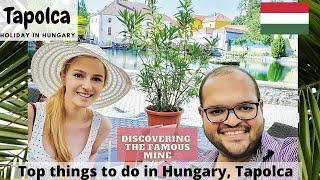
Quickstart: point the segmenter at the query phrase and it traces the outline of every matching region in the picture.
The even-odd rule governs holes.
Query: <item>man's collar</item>
[[[275,139],[275,138],[268,134],[268,132],[264,131],[262,134],[260,150],[262,156],[261,156],[263,161],[265,161],[269,159],[275,152],[274,149],[279,146],[281,146],[280,142]]]

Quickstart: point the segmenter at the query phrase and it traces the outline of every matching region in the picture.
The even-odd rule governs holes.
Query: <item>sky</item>
[[[238,8],[239,0],[192,0],[192,5],[195,12],[195,14],[202,15],[211,15],[215,13],[216,12],[221,13],[232,19],[236,16],[240,14],[240,12]],[[174,14],[177,13],[177,8],[179,5],[179,0],[157,0],[157,5],[160,9],[159,8],[158,12],[163,13],[170,16],[170,17],[174,17]],[[96,12],[112,2],[114,0],[85,0],[86,5],[87,9],[90,13],[96,13]],[[130,0],[128,1],[144,3],[146,1],[142,0]]]

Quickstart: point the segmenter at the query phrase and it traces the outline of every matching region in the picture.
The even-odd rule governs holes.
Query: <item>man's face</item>
[[[250,157],[256,150],[259,145],[264,125],[262,110],[262,102],[258,106],[257,115],[254,119],[248,120],[241,120],[236,117],[233,111],[230,111],[228,117],[224,122],[218,123],[213,123],[209,121],[204,111],[199,107],[199,112],[202,118],[204,130],[207,137],[216,148],[225,156],[235,161]],[[202,95],[203,109],[214,107],[223,107],[232,108],[241,103],[247,102],[252,103],[257,103],[258,99],[256,93],[252,80],[243,72],[235,70],[234,72],[227,74],[219,75],[215,77],[209,77],[205,83],[202,90]]]

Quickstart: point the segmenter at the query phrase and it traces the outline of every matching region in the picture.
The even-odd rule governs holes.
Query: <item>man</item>
[[[201,161],[212,162],[244,162],[248,161],[257,162],[295,162],[298,160],[297,151],[297,138],[292,137],[284,139],[274,138],[264,131],[263,102],[260,98],[260,94],[258,86],[253,77],[243,70],[239,68],[231,66],[223,66],[212,71],[202,81],[199,92],[200,102],[199,113],[203,121],[203,126],[206,137],[218,149],[209,151],[203,155]]]

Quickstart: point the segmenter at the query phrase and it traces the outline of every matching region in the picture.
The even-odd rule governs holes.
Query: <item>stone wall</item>
[[[295,84],[284,83],[278,82],[258,81],[258,85],[260,90],[261,95],[261,99],[263,99],[266,103],[270,104],[279,105],[292,106],[297,107],[299,98],[298,95],[298,86],[299,85]]]

